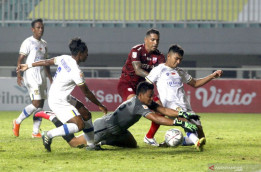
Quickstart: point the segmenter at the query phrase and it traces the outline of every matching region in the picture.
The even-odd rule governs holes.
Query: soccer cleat
[[[41,138],[43,136],[39,133],[35,134],[33,132],[32,134],[32,138]]]
[[[20,136],[19,135],[20,124],[18,124],[16,123],[16,119],[14,119],[13,122],[13,132],[16,137]]]
[[[47,131],[44,131],[42,134],[42,136],[43,144],[46,150],[50,152],[51,152],[51,148],[52,138],[51,138],[47,136]]]
[[[148,144],[152,146],[157,146],[158,148],[159,145],[154,138],[147,138],[145,135],[144,140],[144,141],[147,145]]]
[[[93,145],[91,146],[87,146],[86,149],[88,151],[93,151],[104,150],[103,147],[102,149],[100,145]]]
[[[199,151],[203,151],[203,146],[205,145],[206,141],[205,137],[203,137],[199,139],[195,144],[195,148]]]

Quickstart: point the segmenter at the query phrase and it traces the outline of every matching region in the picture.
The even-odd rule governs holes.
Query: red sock
[[[37,112],[35,115],[35,117],[45,118],[45,119],[49,120],[50,116],[47,112],[46,114],[45,111],[39,111],[41,112]]]
[[[161,125],[154,123],[156,122],[152,122],[151,125],[151,126],[147,134],[146,135],[147,138],[154,138],[154,136],[159,128],[160,126]]]

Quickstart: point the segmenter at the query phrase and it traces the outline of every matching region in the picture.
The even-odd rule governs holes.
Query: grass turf
[[[12,120],[18,116],[20,112],[8,112],[0,111],[0,119],[1,123],[0,136],[0,171],[100,171],[104,172],[109,171],[200,171],[207,171],[212,164],[225,164],[238,167],[248,164],[250,167],[258,164],[258,169],[261,170],[261,127],[260,123],[261,119],[261,114],[200,114],[207,140],[204,152],[197,152],[192,146],[173,148],[160,148],[149,146],[143,143],[143,138],[150,126],[150,121],[143,118],[130,129],[137,141],[139,146],[137,149],[130,149],[107,146],[102,147],[107,149],[104,151],[87,151],[84,149],[72,148],[61,138],[53,138],[52,153],[45,152],[41,139],[31,139],[32,125],[32,116],[23,121],[20,130],[20,136],[16,139],[12,132]],[[173,127],[161,126],[155,137],[159,142],[163,141],[165,132],[168,129],[178,127]],[[41,130],[48,130],[55,127],[52,123],[43,119]],[[93,112],[93,120],[103,114]]]

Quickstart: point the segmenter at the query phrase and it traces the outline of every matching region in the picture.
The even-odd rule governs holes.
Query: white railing
[[[256,67],[253,67],[249,68],[217,68],[224,71],[224,74],[222,78],[239,79],[261,79],[261,68]],[[81,68],[85,75],[85,77],[96,78],[105,78],[103,77],[112,78],[119,78],[120,76],[122,67],[81,67]],[[210,74],[211,73],[216,70],[218,69],[216,68],[210,68],[184,67],[183,69],[189,73],[194,77],[196,78],[200,78]],[[0,66],[0,77],[16,77],[16,71],[15,73],[16,67],[14,66]],[[56,69],[56,67],[51,67],[51,70],[53,74],[55,73]]]
[[[30,23],[32,19],[39,18],[44,18],[45,23],[58,24],[65,26],[68,24],[90,24],[94,28],[98,23],[109,24],[120,24],[124,27],[129,24],[137,23],[144,24],[151,24],[155,27],[157,24],[172,23],[182,24],[197,23],[209,23],[216,24],[216,28],[221,23],[235,23],[244,24],[259,23],[261,22],[261,0],[0,0],[0,22],[2,26],[10,24],[19,24]]]

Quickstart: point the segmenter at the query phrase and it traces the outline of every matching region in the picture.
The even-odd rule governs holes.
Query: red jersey
[[[132,64],[133,61],[140,61],[141,63],[141,68],[146,71],[149,72],[151,71],[154,66],[156,66],[161,63],[165,63],[165,58],[163,54],[158,50],[156,50],[150,53],[147,52],[144,44],[138,44],[132,48],[125,63],[125,64],[122,69],[122,73],[120,79],[121,80],[123,81],[124,80],[136,85],[137,84],[141,81],[144,81],[145,79],[135,74],[135,71]]]

